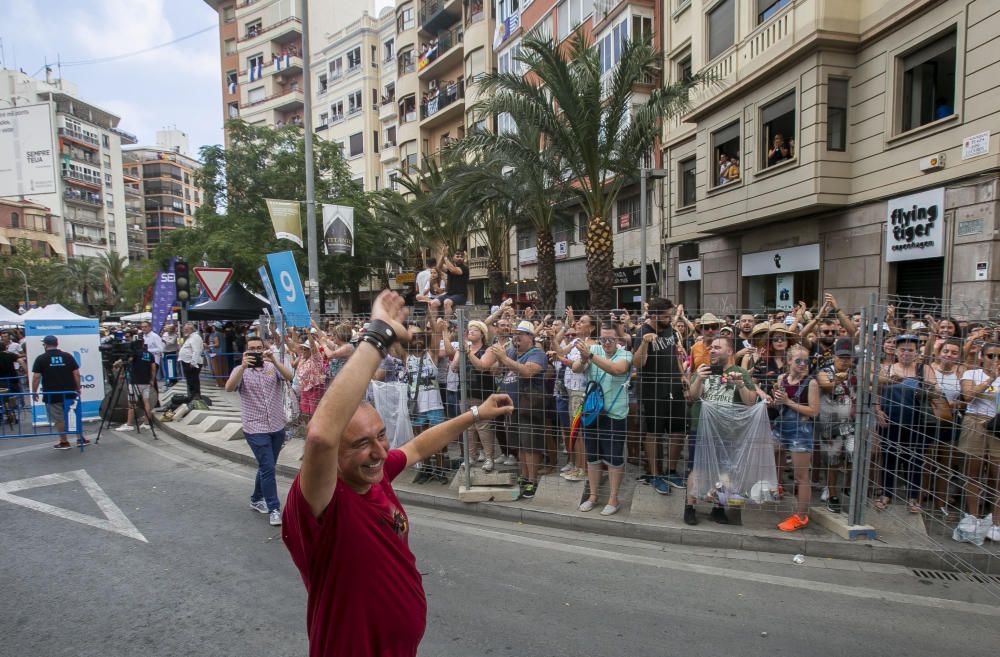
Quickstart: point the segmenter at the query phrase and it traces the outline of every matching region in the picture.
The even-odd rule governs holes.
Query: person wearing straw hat
[[[549,362],[544,351],[535,345],[535,327],[530,321],[521,321],[513,331],[510,348],[506,349],[499,345],[492,345],[481,360],[485,366],[490,367],[497,363],[506,370],[501,383],[501,391],[509,395],[514,401],[515,411],[508,436],[512,449],[518,449],[520,468],[519,484],[522,498],[532,499],[536,493],[539,463],[545,449],[544,412],[544,374]]]
[[[691,349],[691,371],[695,371],[701,366],[710,364],[709,348],[713,340],[719,336],[719,332],[722,326],[722,321],[711,312],[702,315],[695,323],[701,335],[701,339],[694,344]]]

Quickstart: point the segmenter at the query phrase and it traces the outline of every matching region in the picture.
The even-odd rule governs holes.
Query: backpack
[[[604,403],[605,399],[602,387],[600,385],[607,373],[602,371],[600,379],[596,381],[590,380],[585,388],[584,399],[581,408],[581,412],[580,419],[583,426],[588,427],[592,425],[597,419],[605,407]],[[622,392],[628,385],[631,370],[631,366],[626,374],[625,382],[621,385],[610,405],[613,406]]]

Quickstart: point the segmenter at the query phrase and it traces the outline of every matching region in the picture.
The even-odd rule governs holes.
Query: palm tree
[[[624,185],[634,179],[643,160],[655,142],[662,120],[680,113],[689,105],[689,91],[707,79],[699,74],[681,82],[653,89],[646,101],[634,104],[633,91],[636,84],[655,74],[654,69],[663,59],[648,40],[625,42],[615,69],[603,75],[598,50],[580,33],[567,48],[533,36],[522,40],[519,60],[529,69],[527,77],[518,72],[490,73],[481,80],[483,100],[476,107],[479,114],[492,116],[507,113],[517,118],[519,128],[537,126],[543,147],[557,156],[565,179],[572,181],[572,189],[590,217],[585,241],[591,304],[596,309],[611,309],[613,302],[613,240],[608,218]]]
[[[397,180],[409,195],[409,213],[413,221],[414,228],[421,237],[425,247],[437,247],[446,246],[453,250],[461,247],[468,234],[468,213],[449,192],[449,181],[457,169],[463,165],[462,161],[453,155],[445,153],[440,162],[432,158],[425,158],[423,167],[411,173],[407,171]]]
[[[108,251],[101,254],[99,261],[104,280],[106,305],[112,310],[118,305],[122,288],[124,282],[128,261],[115,251]]]
[[[478,167],[479,174],[467,185],[475,195],[491,190],[506,204],[513,206],[513,213],[522,228],[526,225],[535,231],[537,238],[537,268],[539,301],[540,307],[547,309],[555,308],[557,291],[555,273],[555,259],[553,229],[566,222],[564,208],[572,193],[568,184],[562,179],[560,155],[543,139],[542,130],[527,117],[512,117],[517,127],[516,131],[500,133],[477,131],[467,136],[456,147],[463,152],[481,152],[494,164]]]
[[[80,295],[81,302],[88,312],[93,314],[92,295],[102,288],[104,278],[100,260],[94,258],[76,257],[67,260],[62,273],[64,285]]]

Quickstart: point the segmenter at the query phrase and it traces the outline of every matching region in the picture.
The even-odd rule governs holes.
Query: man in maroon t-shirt
[[[389,483],[405,468],[435,454],[474,423],[512,414],[513,404],[507,395],[494,395],[467,413],[425,431],[400,449],[389,450],[384,424],[374,407],[363,401],[367,386],[393,341],[409,339],[402,323],[406,314],[403,298],[387,290],[375,300],[370,326],[356,349],[321,400],[309,424],[301,469],[289,492],[283,515],[283,540],[307,588],[307,623],[311,657],[415,657],[426,624],[426,601],[415,559],[408,545],[408,518]]]

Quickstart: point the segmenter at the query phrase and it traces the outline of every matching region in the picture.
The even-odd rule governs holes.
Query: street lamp
[[[25,310],[31,309],[30,308],[29,290],[26,275],[24,271],[18,268],[12,267],[5,267],[5,271],[15,271],[21,274],[24,282],[25,300]]]
[[[640,168],[640,227],[643,232],[641,241],[640,303],[647,301],[647,255],[646,222],[647,192],[647,179],[661,179],[666,178],[669,174],[668,169],[644,168]],[[662,275],[662,265],[661,267],[661,277]]]

